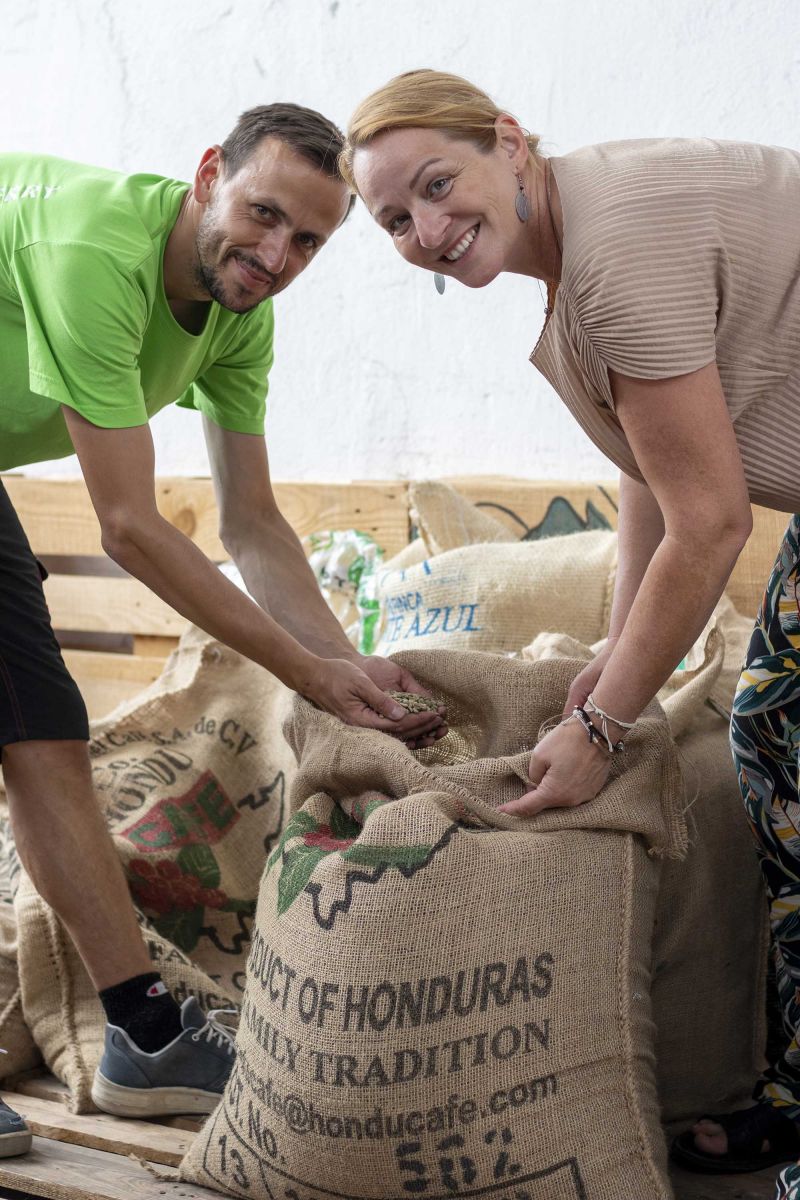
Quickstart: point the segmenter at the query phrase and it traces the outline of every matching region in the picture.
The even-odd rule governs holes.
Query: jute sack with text
[[[129,882],[153,962],[179,1002],[192,993],[205,1009],[240,1004],[259,878],[283,822],[286,787],[294,772],[294,759],[280,729],[291,694],[267,671],[193,629],[186,635],[158,681],[143,695],[92,726],[90,752],[95,786]],[[90,1107],[89,1087],[102,1047],[104,1023],[101,1007],[77,953],[51,910],[25,877],[15,900],[20,933],[19,959],[24,1015],[50,1068],[69,1085],[77,1112]]]
[[[617,528],[618,485],[614,482],[594,483],[573,480],[557,481],[519,480],[519,493],[501,478],[494,492],[492,481],[456,481],[455,487],[438,480],[409,484],[409,501],[413,517],[429,556],[471,543],[510,540],[536,540],[580,531]],[[792,515],[753,505],[753,530],[731,574],[727,590],[737,611],[753,621],[775,558]],[[483,499],[478,507],[457,490],[461,485],[473,489],[480,482]]]
[[[689,850],[685,858],[664,862],[657,903],[653,947],[652,1005],[656,1031],[656,1072],[664,1122],[670,1125],[696,1119],[699,1113],[728,1111],[745,1104],[763,1064],[766,1041],[765,981],[769,935],[763,883],[732,760],[726,720],[705,703],[712,696],[729,704],[734,686],[732,665],[742,653],[742,625],[729,603],[721,603],[688,670],[675,672],[659,697],[678,748],[688,801]],[[543,634],[522,652],[532,661],[555,657],[590,659],[592,651],[567,638]]]
[[[0,1051],[0,1079],[34,1068],[42,1062],[41,1055],[23,1018],[17,954],[17,922],[13,904],[20,877],[20,866],[8,818],[4,815],[0,820]]]
[[[532,663],[484,654],[436,651],[398,656],[409,670],[447,703],[453,731],[434,748],[415,755],[386,735],[348,728],[299,700],[286,730],[299,759],[289,822],[263,876],[237,1046],[237,1063],[223,1099],[182,1163],[183,1178],[257,1200],[285,1196],[387,1199],[415,1193],[434,1198],[463,1194],[560,1200],[670,1197],[654,1079],[649,987],[650,945],[661,858],[685,850],[679,768],[663,716],[649,716],[631,740],[624,773],[612,779],[591,807],[551,811],[527,821],[497,812],[497,805],[524,793],[532,732],[561,708],[578,664],[562,661]]]
[[[593,532],[529,542],[473,544],[445,552],[408,567],[386,569],[378,573],[377,592],[384,614],[384,626],[377,652],[385,655],[399,650],[445,648],[456,650],[484,650],[496,653],[518,651],[542,630],[559,630],[590,644],[607,634],[616,560],[616,534]]]

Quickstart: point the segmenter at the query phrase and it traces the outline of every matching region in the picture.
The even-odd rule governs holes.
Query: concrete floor
[[[673,1168],[671,1174],[676,1200],[774,1200],[776,1189],[776,1180],[780,1167],[775,1167],[759,1173],[746,1175],[706,1176]]]

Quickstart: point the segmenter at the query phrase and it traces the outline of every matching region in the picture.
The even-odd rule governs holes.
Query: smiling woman
[[[339,160],[342,175],[360,193],[376,221],[389,233],[401,255],[414,265],[456,278],[469,287],[483,287],[504,270],[535,275],[555,285],[559,254],[550,198],[548,225],[533,240],[524,228],[530,214],[529,191],[540,190],[546,201],[552,192],[547,161],[538,153],[539,138],[524,131],[513,117],[503,112],[486,94],[458,77],[436,72],[413,72],[399,78],[359,106],[351,120],[347,144]]]
[[[539,742],[530,758],[531,791],[503,807],[520,815],[592,801],[608,780],[613,758],[645,708],[695,641],[718,600],[751,528],[750,500],[783,511],[800,512],[800,460],[795,450],[800,390],[800,154],[788,149],[706,139],[647,139],[589,146],[560,157],[543,158],[537,141],[475,85],[453,75],[425,70],[398,76],[357,107],[340,160],[342,172],[407,262],[472,287],[484,287],[505,270],[547,281],[547,320],[531,358],[600,449],[620,467],[619,561],[608,643],[572,685],[562,722]],[[779,551],[734,710],[733,745],[743,795],[770,892],[787,1029],[796,1033],[787,1056],[758,1087],[759,1106],[720,1123],[704,1121],[676,1145],[683,1162],[697,1170],[749,1170],[800,1153],[800,1071],[796,1062],[800,1015],[795,983],[800,973],[800,838],[786,808],[798,805],[797,746],[800,739],[800,526],[796,517]]]

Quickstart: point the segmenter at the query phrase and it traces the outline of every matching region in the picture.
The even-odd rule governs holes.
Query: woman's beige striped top
[[[800,153],[786,149],[714,140],[652,139],[594,145],[551,160],[564,214],[564,257],[555,308],[531,357],[598,447],[624,471],[641,479],[614,410],[607,369],[640,378],[667,378],[700,369],[716,358],[753,502],[785,510],[800,511]]]

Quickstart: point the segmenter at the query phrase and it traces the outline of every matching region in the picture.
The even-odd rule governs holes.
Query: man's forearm
[[[263,666],[293,689],[305,694],[314,668],[314,658],[273,617],[265,612],[222,574],[190,540],[159,516],[155,515],[141,520],[128,520],[125,535],[104,533],[104,545],[109,555],[179,613],[213,636]]]
[[[298,539],[288,522],[277,511],[273,516],[256,520],[229,539],[230,550],[251,595],[272,617],[307,649],[318,656],[355,659],[359,657],[324,599]]]

